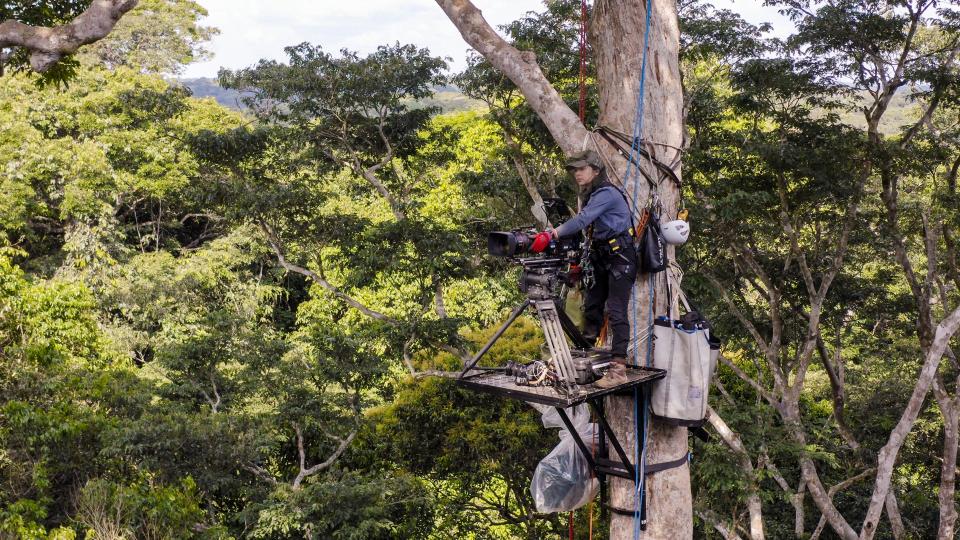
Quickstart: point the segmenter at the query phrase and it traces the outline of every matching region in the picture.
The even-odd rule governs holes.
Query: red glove
[[[551,241],[551,235],[546,232],[539,232],[536,236],[531,246],[531,251],[534,253],[539,253],[545,250],[549,245]]]

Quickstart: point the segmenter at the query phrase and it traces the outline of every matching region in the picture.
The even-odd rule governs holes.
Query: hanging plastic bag
[[[594,476],[588,461],[563,423],[555,409],[551,408],[543,412],[542,419],[545,427],[559,427],[560,442],[537,466],[531,484],[531,490],[537,511],[543,513],[565,512],[574,510],[585,505],[594,499],[599,489],[599,482]],[[566,410],[570,420],[583,442],[590,448],[596,448],[597,425],[589,422],[589,410],[584,404],[576,408]]]

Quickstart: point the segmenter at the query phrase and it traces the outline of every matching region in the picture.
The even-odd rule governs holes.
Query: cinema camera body
[[[537,233],[535,229],[521,228],[508,231],[495,231],[488,233],[488,253],[493,256],[506,258],[522,266],[519,287],[528,299],[512,313],[509,319],[478,354],[464,371],[464,375],[494,343],[527,306],[534,309],[542,327],[550,355],[546,363],[538,361],[526,365],[511,363],[504,368],[506,374],[515,376],[517,385],[531,385],[550,384],[561,388],[568,394],[577,392],[577,385],[588,384],[598,378],[597,354],[563,310],[566,292],[583,278],[583,266],[589,264],[583,256],[590,250],[582,234],[552,240],[544,250],[534,254],[532,247]],[[572,351],[567,342],[567,336],[575,347]]]
[[[519,283],[520,290],[525,293],[532,299],[544,299],[563,296],[561,290],[563,286],[574,286],[581,277],[580,265],[584,247],[581,235],[572,236],[553,240],[545,250],[540,253],[531,253],[530,248],[536,235],[534,230],[515,229],[510,231],[495,231],[488,233],[488,253],[494,256],[507,258],[523,266]]]
[[[588,265],[585,256],[589,248],[582,233],[553,240],[541,253],[533,253],[532,248],[538,230],[528,227],[503,231],[495,231],[488,233],[488,253],[493,256],[507,258],[523,267],[519,283],[520,289],[532,299],[562,299],[565,295],[564,286],[569,287],[573,286],[581,279],[583,266]],[[553,223],[560,224],[574,215],[563,199],[557,198],[546,198],[543,205]]]

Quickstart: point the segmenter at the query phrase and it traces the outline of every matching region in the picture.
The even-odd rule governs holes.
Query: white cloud
[[[204,23],[221,29],[209,47],[215,54],[212,60],[187,67],[184,77],[215,76],[220,66],[236,69],[253,65],[261,58],[285,60],[284,47],[305,42],[321,45],[327,52],[347,48],[363,54],[372,51],[379,45],[397,42],[427,47],[434,55],[453,58],[451,67],[455,72],[463,68],[468,47],[456,29],[433,0],[198,0],[210,13]],[[774,24],[774,33],[779,36],[787,34],[793,25],[774,8],[764,6],[759,0],[713,0],[716,7],[736,10],[750,23],[770,22]],[[474,0],[489,22],[495,26],[511,22],[529,11],[542,11],[543,0]]]
[[[213,60],[188,66],[184,77],[214,76],[221,65],[234,70],[252,65],[262,58],[284,60],[283,47],[307,41],[333,52],[345,47],[363,53],[371,52],[379,45],[396,42],[411,43],[428,48],[435,55],[453,58],[452,69],[462,69],[468,46],[435,2],[431,0],[275,0],[268,2],[260,0],[199,0],[210,14],[203,24],[218,27],[221,32],[208,47],[214,52]],[[525,13],[542,9],[542,0],[477,0],[476,4],[481,8],[488,21],[495,26],[513,21]]]

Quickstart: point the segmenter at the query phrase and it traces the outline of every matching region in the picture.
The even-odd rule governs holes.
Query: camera
[[[513,258],[517,258],[527,255],[536,256],[530,249],[537,234],[535,230],[514,229],[510,231],[493,231],[488,234],[488,253],[493,256]],[[573,251],[579,251],[581,239],[579,235],[552,240],[548,247],[542,253],[544,257],[562,257]]]
[[[552,240],[547,248],[542,253],[533,253],[531,249],[537,233],[536,229],[529,227],[525,227],[504,231],[495,231],[488,233],[488,253],[493,256],[517,259],[525,256],[570,258],[577,254],[573,253],[581,250],[582,234]],[[543,202],[545,211],[551,221],[556,224],[560,224],[573,216],[571,210],[561,198],[545,198]]]

